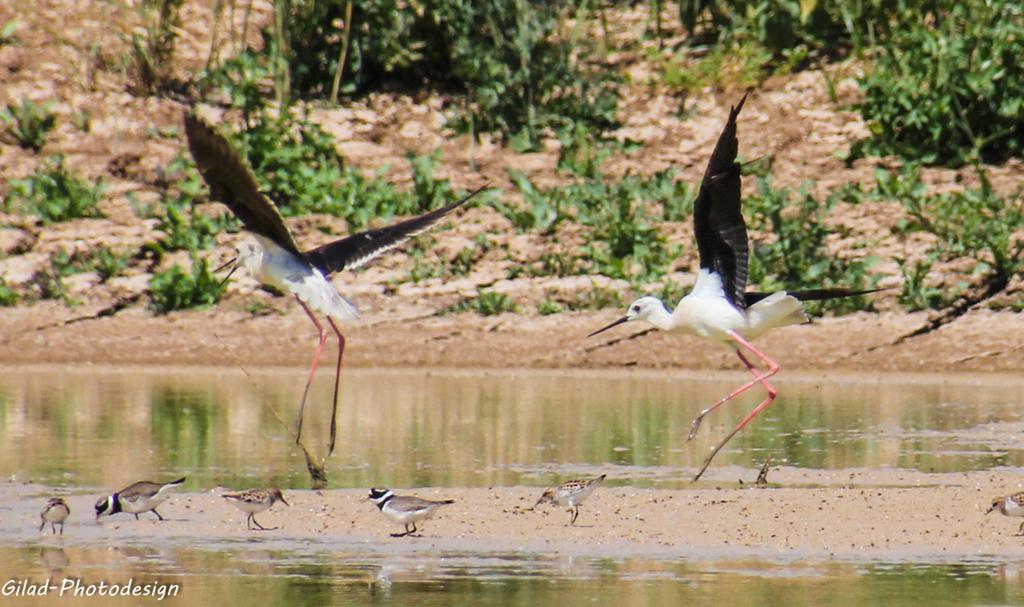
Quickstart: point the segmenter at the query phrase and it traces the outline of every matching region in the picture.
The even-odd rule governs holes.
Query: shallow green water
[[[65,548],[51,545],[0,549],[0,569],[36,584],[48,580],[55,586],[46,597],[0,597],[5,604],[66,605],[74,585],[58,596],[65,579],[79,579],[82,589],[102,582],[123,585],[130,580],[167,599],[92,599],[103,604],[151,604],[206,605],[257,604],[270,606],[396,604],[425,606],[436,605],[528,606],[545,605],[661,605],[714,604],[736,606],[812,605],[861,606],[1020,604],[1024,599],[1019,566],[985,562],[947,564],[729,561],[672,562],[637,559],[620,560],[571,557],[482,556],[457,554],[367,560],[356,557],[247,550],[212,552],[195,550],[143,548]]]
[[[533,554],[327,553],[316,548],[277,550],[252,537],[222,548],[145,545],[97,545],[75,539],[23,534],[0,542],[0,584],[50,579],[58,589],[65,578],[123,584],[178,584],[178,595],[165,600],[180,605],[255,604],[277,606],[334,604],[471,605],[664,605],[712,603],[726,605],[996,605],[1024,603],[1020,563],[981,559],[964,562],[866,562],[734,559],[612,559]],[[734,386],[740,376],[701,381],[675,373],[453,373],[346,371],[340,416],[339,451],[327,462],[331,487],[542,485],[570,474],[612,469],[616,484],[685,487],[702,453],[754,405],[759,395],[725,408],[708,419],[697,441],[684,441],[693,414]],[[187,475],[196,487],[278,484],[285,488],[309,486],[302,458],[264,405],[264,397],[292,421],[304,379],[302,370],[259,372],[252,381],[236,370],[66,369],[18,369],[0,370],[0,474],[9,479],[59,486],[69,492],[108,489],[138,479]],[[715,465],[757,468],[768,456],[777,464],[824,469],[893,467],[938,472],[1024,465],[1024,452],[1017,438],[1024,429],[1024,384],[953,377],[880,381],[866,377],[780,380],[778,403],[734,440]],[[316,450],[325,442],[331,379],[320,378],[311,397],[306,432]],[[43,598],[0,596],[1,604],[69,604],[53,590]],[[155,604],[155,598],[93,598],[89,604]]]
[[[340,408],[338,450],[327,462],[331,487],[543,485],[567,474],[583,474],[611,467],[618,482],[671,488],[684,486],[706,451],[756,403],[761,394],[727,405],[707,418],[698,438],[688,443],[685,436],[695,412],[735,386],[738,377],[699,382],[676,373],[453,373],[346,371]],[[0,470],[6,476],[60,486],[107,487],[135,478],[188,475],[202,486],[276,483],[286,488],[307,488],[303,459],[263,404],[266,398],[292,423],[304,380],[302,370],[258,373],[252,381],[236,369],[155,371],[146,369],[48,371],[11,369],[0,372]],[[710,471],[732,464],[756,469],[769,456],[775,464],[824,469],[889,467],[941,472],[1024,466],[1024,445],[1016,438],[1024,428],[1024,382],[975,382],[967,378],[911,378],[904,382],[882,382],[866,377],[812,380],[780,379],[778,401],[728,445]],[[314,451],[324,451],[331,378],[324,375],[314,386],[307,412],[306,436]]]

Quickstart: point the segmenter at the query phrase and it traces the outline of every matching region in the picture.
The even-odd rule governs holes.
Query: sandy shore
[[[366,497],[366,490],[285,491],[291,507],[279,505],[257,517],[264,526],[280,528],[273,531],[246,531],[244,515],[217,495],[217,490],[180,493],[160,508],[167,521],[159,522],[148,513],[139,521],[124,513],[95,524],[92,516],[95,495],[72,495],[69,499],[73,514],[63,538],[44,537],[70,545],[122,543],[137,545],[172,543],[211,549],[237,548],[240,540],[248,547],[364,553],[368,556],[410,552],[549,553],[600,557],[699,558],[731,557],[937,560],[991,557],[1024,559],[1024,541],[1015,534],[1021,520],[985,513],[992,496],[1024,487],[1024,473],[921,474],[902,471],[845,470],[828,472],[782,469],[771,471],[773,485],[766,488],[722,482],[717,487],[671,491],[618,486],[601,487],[583,506],[576,526],[569,526],[569,513],[551,506],[532,509],[541,489],[530,487],[460,488],[421,488],[404,491],[428,498],[457,500],[424,525],[418,537],[394,538],[389,535],[402,529],[386,520]],[[0,501],[0,510],[6,511],[2,532],[8,541],[31,542],[38,540],[38,514],[47,494],[44,487],[8,484]]]
[[[643,328],[631,325],[588,340],[584,336],[617,317],[617,310],[544,316],[502,315],[484,318],[475,314],[397,317],[371,314],[347,329],[346,366],[357,367],[592,368],[624,367],[714,369],[741,368],[735,356],[726,349],[691,336],[654,332],[636,339],[622,340]],[[7,310],[0,317],[0,363],[145,364],[281,366],[306,366],[317,338],[308,320],[297,306],[288,306],[288,313],[263,316],[213,309],[154,316],[142,309],[129,309],[113,316],[87,320],[96,310],[43,305]],[[926,335],[895,342],[927,321],[924,314],[857,314],[845,317],[820,319],[811,324],[782,328],[758,342],[787,369],[814,370],[927,371],[1024,371],[1024,347],[1018,337],[1024,333],[1024,315],[1007,312],[976,311]],[[335,353],[329,344],[324,360],[334,359]]]

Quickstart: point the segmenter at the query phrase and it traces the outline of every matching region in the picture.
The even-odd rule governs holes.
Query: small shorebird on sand
[[[48,502],[41,513],[41,523],[39,531],[42,532],[46,524],[50,523],[52,533],[56,533],[56,526],[60,524],[60,534],[63,535],[64,527],[64,523],[70,514],[70,509],[64,499],[60,498],[51,498]]]
[[[560,506],[567,507],[571,514],[570,526],[574,524],[579,514],[579,508],[583,501],[592,494],[597,487],[605,480],[607,476],[603,474],[593,479],[577,480],[570,480],[553,489],[547,489],[538,500],[534,507],[538,506],[545,502]]]
[[[1015,517],[1024,517],[1024,492],[1019,492],[1011,495],[994,498],[990,507],[986,512],[986,514],[997,511],[1006,516]],[[1024,522],[1022,522],[1017,535],[1024,535]]]
[[[166,483],[156,483],[148,481],[137,482],[109,496],[100,499],[95,507],[97,521],[103,516],[109,516],[121,512],[134,514],[136,519],[139,519],[139,514],[150,511],[156,514],[159,520],[164,520],[156,509],[160,505],[186,481],[185,477]]]
[[[285,500],[281,491],[275,487],[267,489],[251,489],[239,492],[227,493],[220,495],[231,502],[241,511],[247,513],[247,529],[252,529],[252,523],[260,530],[274,530],[278,527],[265,528],[256,521],[255,514],[263,512],[271,508],[274,503],[279,501],[286,506],[291,506]]]
[[[413,496],[397,496],[390,489],[382,488],[372,488],[369,492],[369,499],[375,502],[380,511],[391,520],[404,526],[406,532],[393,534],[392,537],[403,537],[417,532],[416,523],[431,518],[442,506],[455,503],[454,500],[432,501]]]

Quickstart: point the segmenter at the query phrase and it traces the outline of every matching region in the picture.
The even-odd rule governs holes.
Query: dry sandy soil
[[[212,491],[177,495],[161,508],[165,523],[145,513],[140,521],[121,514],[94,525],[92,509],[96,496],[78,495],[68,498],[73,513],[62,541],[72,545],[116,540],[139,544],[183,543],[193,547],[215,547],[240,538],[254,538],[280,549],[313,545],[332,552],[357,551],[383,555],[396,552],[543,553],[616,557],[716,558],[725,557],[932,560],[998,555],[1002,558],[1024,558],[1024,544],[1016,533],[1020,520],[985,514],[992,496],[1011,488],[1020,489],[1024,477],[985,473],[928,475],[877,471],[816,472],[782,468],[769,474],[770,488],[738,487],[733,479],[716,487],[673,491],[611,486],[599,488],[585,503],[575,526],[569,526],[569,513],[548,505],[533,508],[541,490],[523,487],[419,489],[408,491],[429,499],[455,499],[413,537],[390,538],[403,529],[384,518],[361,490],[285,491],[290,507],[278,504],[257,518],[264,527],[281,527],[273,531],[246,531],[245,516]],[[0,495],[0,508],[7,512],[4,535],[28,538],[37,534],[38,509],[45,500],[28,498],[40,489],[29,485],[9,485]],[[714,471],[719,478],[737,473],[736,469]]]

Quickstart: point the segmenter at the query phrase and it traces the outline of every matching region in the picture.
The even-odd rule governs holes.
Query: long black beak
[[[226,262],[214,270],[214,273],[218,273],[230,266],[236,263],[238,257],[235,257],[230,259]]]
[[[237,261],[237,257],[232,258],[214,270],[214,273],[217,273],[232,265],[231,269],[219,285],[218,288],[222,288],[232,275],[238,268]]]
[[[624,316],[604,327],[598,330],[593,332],[587,336],[589,338],[608,330],[616,326],[627,322],[630,318]]]

